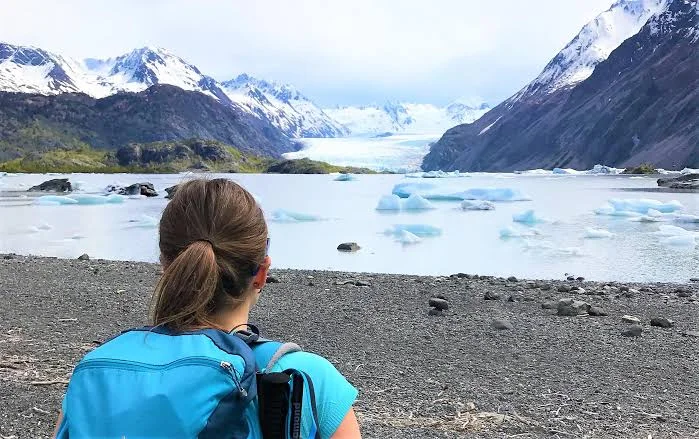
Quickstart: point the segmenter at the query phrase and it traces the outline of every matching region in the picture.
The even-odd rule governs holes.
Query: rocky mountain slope
[[[697,0],[620,0],[583,30],[565,49],[552,60],[541,75],[521,91],[492,110],[476,122],[451,129],[433,146],[423,163],[423,169],[493,171],[561,167],[587,169],[598,163],[624,167],[649,162],[664,168],[676,169],[699,166],[699,131],[697,103],[699,99],[699,70],[697,66]],[[626,38],[622,36],[590,38],[590,29],[598,29],[604,17],[623,17],[624,27],[609,23],[601,28],[634,31],[629,14],[643,20],[650,11],[655,11],[639,30]],[[604,50],[591,50],[613,40],[624,41],[604,58]],[[597,55],[598,62],[590,62],[590,52]]]

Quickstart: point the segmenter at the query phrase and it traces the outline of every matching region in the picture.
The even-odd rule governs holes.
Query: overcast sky
[[[0,0],[0,41],[23,45],[33,45],[77,58],[117,56],[137,47],[156,46],[167,48],[217,79],[228,79],[244,72],[263,78],[291,83],[322,105],[363,104],[393,100],[444,104],[458,98],[480,97],[493,104],[512,94],[536,76],[544,66],[585,24],[611,5],[612,0],[173,0]]]

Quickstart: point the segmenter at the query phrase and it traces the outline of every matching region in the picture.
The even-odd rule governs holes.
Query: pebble
[[[83,261],[89,261],[90,259],[89,255],[85,253],[85,254],[80,255],[77,259]]]
[[[674,326],[674,322],[664,317],[655,317],[650,320],[650,325],[653,326],[664,328],[670,328]]]
[[[583,301],[579,301],[571,298],[566,298],[564,299],[560,299],[557,304],[557,315],[562,316],[578,316],[576,315],[587,313],[590,308],[589,304]]]
[[[557,301],[548,301],[543,303],[542,302],[541,308],[544,309],[557,309],[558,303]]]
[[[14,256],[10,254],[7,254],[3,256],[3,259],[8,260],[14,259]]]
[[[507,278],[507,281],[512,282],[518,282],[518,281],[517,277],[513,276],[511,276]]]
[[[577,281],[582,282],[586,279],[585,278],[581,276],[580,276],[576,278]]]
[[[683,288],[679,288],[675,290],[675,294],[679,297],[683,298],[690,297],[694,294],[693,293],[691,290]]]
[[[431,316],[444,316],[444,312],[441,310],[433,308],[432,308],[428,311],[428,315]]]
[[[559,292],[567,293],[571,291],[571,287],[567,285],[559,285],[557,289],[558,293]]]
[[[484,294],[484,300],[500,300],[502,296],[500,295],[502,294],[498,293],[489,291]]]
[[[448,301],[442,298],[432,297],[434,298],[430,298],[428,302],[429,306],[441,311],[447,310],[449,309],[449,305]]]
[[[608,316],[607,312],[601,308],[596,306],[591,306],[589,310],[588,309],[588,314],[591,316]]]
[[[339,251],[350,252],[354,252],[360,250],[361,247],[355,242],[345,242],[347,243],[342,243],[338,245],[337,250]]]
[[[370,283],[362,281],[355,281],[354,284],[355,286],[362,287],[370,287],[371,285]]]
[[[640,337],[642,333],[642,327],[639,325],[635,324],[626,329],[622,331],[621,335],[627,337]]]
[[[567,276],[566,280],[567,279],[569,281],[575,281],[575,277],[573,276]]]
[[[619,287],[619,291],[624,292],[628,291],[631,289],[627,286],[624,285]]]
[[[541,290],[546,291],[551,290],[553,285],[545,283],[540,286]]]
[[[509,321],[500,319],[494,319],[492,323],[493,328],[499,330],[513,330],[514,328],[512,324]]]
[[[689,281],[692,282],[698,283],[699,282],[699,278],[693,278],[695,277],[691,278],[690,277]]]
[[[638,324],[642,321],[640,319],[634,316],[629,315],[626,315],[622,316],[622,321],[629,323],[634,323]]]
[[[280,281],[277,277],[270,275],[268,275],[266,279],[266,282],[269,283],[280,283]]]
[[[688,337],[699,337],[699,331],[691,330],[687,331],[684,331],[682,334],[683,336]]]

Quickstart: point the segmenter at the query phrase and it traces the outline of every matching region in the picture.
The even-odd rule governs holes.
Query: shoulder
[[[325,358],[316,354],[308,352],[294,352],[285,355],[280,359],[274,369],[284,370],[287,369],[295,369],[304,372],[310,376],[314,383],[326,382],[347,381],[333,364]]]

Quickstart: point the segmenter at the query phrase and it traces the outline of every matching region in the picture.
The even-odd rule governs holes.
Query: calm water
[[[544,176],[497,174],[481,175],[464,178],[436,179],[408,179],[398,175],[359,176],[357,181],[338,182],[328,175],[226,175],[240,183],[257,196],[268,217],[271,234],[271,255],[275,267],[417,274],[448,274],[459,272],[535,278],[561,278],[565,272],[600,280],[628,280],[683,281],[699,275],[699,249],[693,245],[672,245],[665,243],[656,233],[661,225],[671,224],[699,232],[699,224],[675,223],[670,220],[658,223],[634,222],[628,218],[595,215],[594,210],[613,198],[649,198],[665,202],[676,200],[684,205],[683,213],[699,215],[699,197],[695,194],[678,194],[622,191],[618,188],[655,188],[655,179],[614,176]],[[126,200],[123,204],[89,206],[77,205],[47,206],[34,205],[21,191],[54,176],[38,175],[0,176],[0,251],[74,258],[85,252],[96,258],[148,261],[157,261],[157,220],[168,201],[162,198]],[[533,201],[496,203],[495,211],[461,211],[458,202],[434,202],[436,209],[416,212],[381,213],[374,210],[380,196],[390,194],[394,184],[403,182],[423,182],[435,184],[437,190],[446,192],[481,187],[514,188],[526,193]],[[76,174],[69,176],[72,182],[79,182],[83,192],[98,192],[108,184],[152,181],[159,191],[184,179],[184,175],[120,175]],[[443,229],[440,236],[423,238],[418,244],[406,245],[383,233],[392,224],[430,224]],[[500,230],[509,226],[531,233],[532,227],[512,223],[512,215],[533,208],[537,215],[550,221],[535,225],[539,235],[526,238],[501,239]],[[321,221],[299,222],[276,222],[271,219],[277,208],[323,217]],[[587,227],[610,230],[614,236],[606,239],[584,239]],[[344,241],[356,241],[363,247],[358,253],[348,254],[338,252],[335,246]]]

